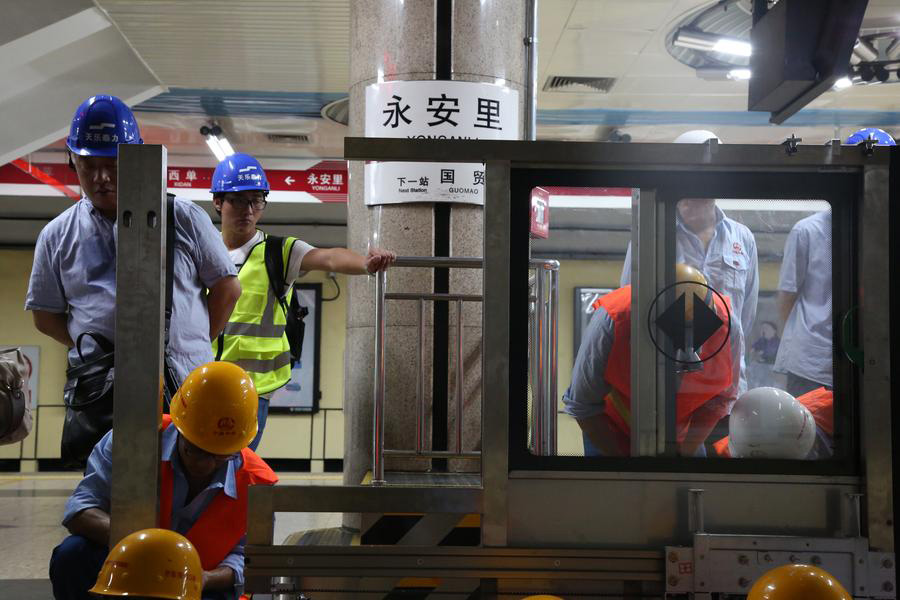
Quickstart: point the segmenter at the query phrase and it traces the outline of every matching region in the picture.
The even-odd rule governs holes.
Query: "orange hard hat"
[[[203,571],[198,553],[188,539],[173,531],[155,528],[138,531],[123,538],[109,554],[101,569],[96,583],[88,592],[102,596],[141,597],[176,600],[201,600]]]
[[[703,301],[709,302],[710,291],[707,280],[703,273],[694,267],[683,263],[677,263],[675,266],[675,298],[685,295],[685,317],[688,322],[693,321],[693,307],[695,300],[695,296]]]
[[[251,377],[240,367],[230,362],[214,361],[198,367],[188,375],[171,401],[171,419],[176,428],[190,443],[207,452],[217,455],[228,455],[242,450],[253,440],[257,432],[258,396]]]
[[[847,591],[834,577],[822,569],[814,566],[799,564],[791,564],[778,567],[769,571],[757,580],[750,591],[747,600],[852,600],[852,596]]]

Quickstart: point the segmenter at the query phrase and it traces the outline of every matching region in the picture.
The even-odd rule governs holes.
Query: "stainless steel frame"
[[[483,302],[483,295],[471,294],[386,292],[387,273],[383,271],[376,274],[375,321],[375,366],[373,423],[372,480],[373,485],[385,485],[384,456],[411,458],[435,458],[480,459],[481,451],[463,452],[463,434],[464,364],[463,357],[464,337],[463,302]],[[416,423],[416,446],[414,450],[388,449],[384,448],[384,407],[386,399],[385,360],[385,304],[387,300],[413,300],[418,302],[418,329]],[[455,451],[430,451],[425,448],[426,411],[424,386],[425,378],[425,302],[452,302],[456,308],[455,372],[456,410]],[[542,455],[551,455],[556,453],[557,405],[558,286],[559,262],[552,260],[532,260],[529,265],[536,271],[535,324],[535,339],[539,341],[533,350],[539,358],[536,364],[535,404],[532,412],[533,452]],[[417,267],[482,269],[483,261],[477,258],[398,257],[391,268]]]
[[[534,294],[530,302],[530,342],[529,346],[532,396],[530,435],[530,451],[538,456],[551,456],[557,454],[557,435],[558,395],[557,388],[558,364],[559,262],[555,260],[532,260],[529,265],[534,272]]]
[[[157,510],[159,453],[158,446],[159,392],[163,350],[166,237],[166,175],[167,153],[164,146],[122,144],[119,151],[118,172],[116,303],[114,430],[112,456],[114,477],[111,482],[111,543],[115,543],[134,530],[157,526]]]
[[[810,542],[812,551],[823,552],[843,544],[834,540],[847,534],[846,497],[863,492],[867,505],[865,527],[869,540],[854,535],[846,544],[886,561],[893,561],[892,474],[890,428],[889,316],[887,186],[888,152],[878,147],[870,157],[857,148],[803,147],[788,156],[780,146],[703,145],[674,147],[664,144],[579,144],[555,142],[369,139],[347,138],[345,156],[352,160],[486,162],[484,302],[483,412],[482,487],[452,490],[459,497],[448,503],[449,488],[370,488],[364,493],[354,487],[251,490],[251,528],[248,540],[248,588],[265,592],[271,575],[287,574],[321,583],[322,578],[356,578],[372,548],[271,549],[271,526],[275,510],[378,512],[421,509],[425,512],[456,512],[480,506],[484,548],[589,547],[658,549],[680,543],[715,543],[710,533],[691,534],[685,516],[692,490],[703,488],[702,530],[756,542],[776,533],[784,543]],[[794,174],[807,180],[832,173],[862,176],[862,189],[858,204],[862,232],[859,249],[862,284],[866,290],[863,330],[867,368],[861,377],[865,401],[859,431],[864,472],[858,475],[677,473],[622,471],[509,471],[510,369],[510,266],[513,261],[510,226],[521,208],[510,195],[511,173],[534,169],[686,173],[707,172]],[[657,452],[666,441],[641,434],[637,454]],[[398,558],[392,575],[415,574],[412,563]],[[458,551],[443,548],[427,551],[413,550],[423,558],[435,554],[450,559]],[[660,423],[659,404],[656,413],[640,415],[640,422],[650,427]],[[333,556],[326,564],[305,565],[304,559],[312,554]],[[504,579],[502,572],[467,571],[466,576]],[[638,255],[640,277],[647,278],[645,256]],[[552,588],[556,573],[537,571]],[[646,237],[635,243],[655,254]],[[651,215],[640,215],[642,227],[655,221]],[[638,357],[646,348],[647,340],[638,340]],[[652,190],[641,189],[641,198],[646,204]],[[464,577],[442,569],[441,577]],[[618,575],[624,580],[639,577],[634,573]]]

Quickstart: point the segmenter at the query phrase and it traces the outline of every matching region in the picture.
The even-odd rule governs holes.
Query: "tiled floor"
[[[46,580],[50,552],[67,534],[60,521],[65,502],[81,477],[75,474],[0,474],[0,546],[2,550],[0,562],[0,590],[14,585],[24,593],[3,597],[28,598],[50,598],[41,594],[24,594],[25,589],[50,591],[42,582],[21,580]],[[304,530],[340,526],[342,516],[338,513],[309,514],[305,513],[279,513],[276,518],[275,543],[281,543],[292,533]],[[279,474],[281,484],[296,485],[341,485],[341,475],[311,474],[286,474]]]

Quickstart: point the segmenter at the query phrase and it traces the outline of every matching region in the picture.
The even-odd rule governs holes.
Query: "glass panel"
[[[822,459],[833,455],[832,226],[830,204],[820,200],[715,200],[686,198],[679,201],[674,212],[675,256],[672,264],[696,267],[712,290],[693,296],[693,320],[687,323],[701,362],[669,361],[667,383],[675,387],[675,410],[667,416],[667,450],[683,455],[758,458]],[[723,331],[730,330],[727,345],[715,355]],[[716,315],[731,313],[720,329],[715,332]],[[676,280],[683,267],[675,267],[673,275]]]
[[[578,419],[591,416],[602,410],[603,398],[595,389],[601,388],[589,377],[578,378],[585,384],[577,399],[567,392],[573,380],[573,371],[583,336],[591,328],[592,318],[601,297],[620,287],[625,255],[631,240],[631,217],[632,192],[631,188],[598,188],[548,187],[552,229],[549,239],[532,239],[532,266],[541,260],[554,259],[560,262],[557,313],[556,373],[554,387],[551,334],[553,322],[546,302],[550,294],[550,276],[534,267],[530,272],[528,427],[528,444],[532,453],[541,455],[584,456],[584,441]],[[589,360],[580,364],[587,369]],[[539,294],[545,303],[538,302]]]
[[[641,239],[642,251],[668,257],[659,264],[658,281],[636,331],[641,335],[632,340],[632,299],[640,295],[631,289],[631,189],[556,188],[551,199],[553,231],[550,239],[533,241],[532,257],[561,259],[558,317],[556,443],[545,441],[553,420],[540,410],[548,397],[547,325],[541,326],[539,294],[547,295],[546,283],[531,285],[529,442],[532,453],[568,456],[631,456],[635,444],[649,455],[704,457],[824,459],[833,456],[832,230],[830,204],[819,200],[686,199],[656,202],[661,230]],[[633,406],[631,372],[635,360],[651,392]],[[632,440],[632,424],[644,423],[639,444]],[[651,274],[642,274],[641,285],[652,285]]]

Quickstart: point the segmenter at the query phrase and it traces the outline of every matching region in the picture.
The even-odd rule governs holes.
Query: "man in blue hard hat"
[[[25,306],[31,313],[38,330],[69,348],[69,360],[72,365],[82,362],[73,342],[85,331],[96,332],[113,342],[115,338],[116,275],[117,156],[119,144],[142,144],[139,127],[131,110],[118,97],[97,94],[82,102],[74,114],[66,143],[70,165],[77,173],[83,197],[45,226],[38,237]],[[174,281],[170,335],[166,352],[167,363],[180,383],[195,367],[213,360],[210,343],[224,326],[241,292],[234,267],[217,231],[206,212],[191,202],[176,198],[174,205],[175,238]],[[81,355],[88,361],[104,352],[85,336]]]
[[[395,259],[394,253],[373,247],[364,256],[345,248],[316,248],[301,240],[292,237],[280,238],[268,235],[256,227],[264,212],[270,187],[263,167],[253,156],[236,152],[218,164],[213,176],[211,191],[215,208],[222,220],[222,237],[235,266],[244,292],[223,332],[212,344],[217,359],[234,362],[246,370],[252,378],[259,394],[258,434],[248,447],[255,450],[260,441],[265,426],[271,394],[289,382],[291,375],[291,346],[297,341],[289,339],[291,314],[290,288],[297,278],[310,271],[332,272],[353,275],[373,274],[388,267]]]
[[[829,390],[833,388],[832,273],[832,211],[827,209],[800,220],[793,226],[786,240],[776,299],[780,319],[784,328],[773,370],[787,375],[786,390],[797,398],[822,386]],[[857,145],[871,139],[877,145],[895,146],[895,141],[888,133],[876,128],[864,128],[846,138],[845,144]]]

